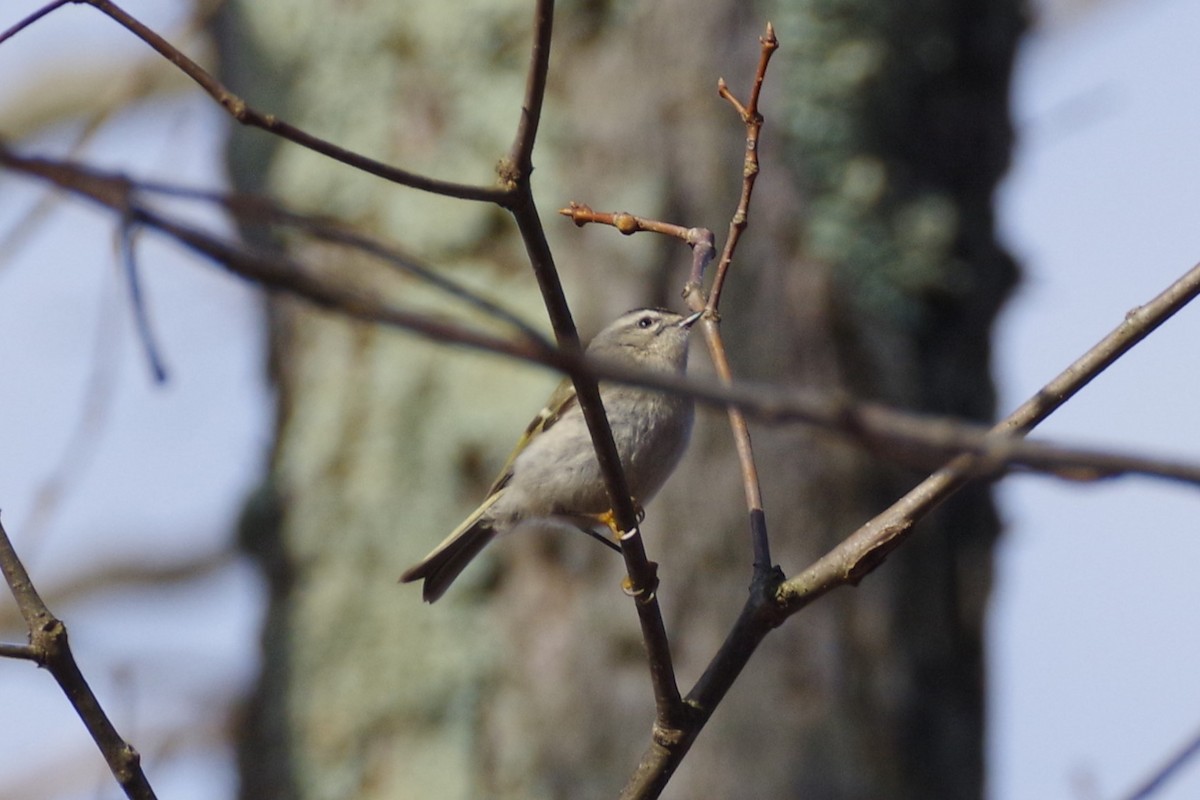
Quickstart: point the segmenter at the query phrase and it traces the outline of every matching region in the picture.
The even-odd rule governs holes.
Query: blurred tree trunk
[[[986,419],[993,413],[987,334],[1016,271],[994,239],[990,196],[1009,156],[1008,71],[1021,24],[1018,3],[977,0],[660,3],[563,2],[557,14],[550,95],[536,159],[535,186],[579,324],[586,335],[629,306],[677,303],[689,256],[678,244],[555,223],[552,210],[574,200],[724,231],[739,189],[743,129],[713,90],[719,74],[741,95],[749,83],[765,19],[776,22],[783,46],[767,80],[764,174],[724,309],[735,369],[743,377],[840,389],[926,411]],[[280,302],[272,310],[280,422],[270,482],[247,516],[247,544],[260,554],[273,586],[261,684],[243,727],[244,798],[603,798],[615,796],[647,742],[653,707],[634,613],[618,588],[621,562],[583,537],[527,535],[501,541],[434,607],[395,578],[469,512],[556,377]],[[983,794],[983,624],[997,521],[986,490],[965,492],[857,590],[834,593],[769,637],[672,782],[669,797],[966,798]],[[527,0],[452,3],[231,0],[217,26],[227,80],[250,101],[354,150],[443,177],[487,181],[517,122],[532,12]],[[240,187],[270,190],[298,208],[337,215],[393,240],[537,321],[545,319],[517,237],[502,212],[401,189],[241,129],[232,136],[230,167]],[[685,691],[733,622],[751,573],[743,500],[723,413],[707,412],[682,469],[649,511],[644,531],[664,581],[660,592]],[[808,429],[759,430],[756,440],[776,561],[792,574],[908,488],[920,476],[877,464],[843,443]],[[378,278],[340,253],[307,251],[316,263],[418,304],[440,306],[422,287]],[[708,371],[698,346],[694,372]]]

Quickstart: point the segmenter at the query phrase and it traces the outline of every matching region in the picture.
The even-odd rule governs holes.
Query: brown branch
[[[518,183],[528,184],[532,169],[532,154],[540,121],[547,81],[553,28],[553,15],[554,5],[552,0],[539,0],[535,8],[534,37],[520,120],[506,164],[501,165],[500,176],[503,185],[510,187]]]
[[[235,218],[242,227],[282,225],[326,242],[349,247],[383,261],[389,267],[418,279],[475,308],[494,320],[504,323],[530,341],[539,343],[549,350],[552,346],[544,336],[521,317],[431,267],[421,264],[418,259],[376,238],[360,233],[333,219],[291,211],[270,197],[245,193],[226,193],[189,188],[152,181],[129,181],[129,185],[139,193],[157,194],[218,205]]]
[[[713,234],[709,231],[640,217],[623,212],[596,212],[586,205],[574,203],[559,211],[580,226],[590,223],[610,225],[625,235],[641,232],[653,232],[678,238],[693,248],[693,268],[685,285],[683,294],[691,311],[705,311],[701,325],[718,380],[725,386],[733,386],[733,376],[719,326],[718,306],[723,286],[741,235],[748,224],[749,207],[759,169],[758,142],[763,122],[757,104],[770,59],[779,45],[772,25],[767,22],[765,34],[760,39],[760,57],[748,102],[744,105],[733,95],[722,78],[718,83],[719,94],[734,106],[746,127],[746,139],[741,196],[731,222],[712,286],[706,298],[703,289],[704,272],[712,257]],[[755,585],[765,589],[772,565],[761,487],[746,419],[741,408],[730,404],[727,411],[742,475],[743,489],[748,509],[749,533],[752,548]]]
[[[915,523],[976,475],[991,472],[991,459],[1004,459],[1000,451],[959,455],[796,577],[782,584],[777,597],[786,614],[794,613],[820,595],[842,584],[855,583],[880,563],[906,537]],[[1148,303],[1129,312],[1123,321],[1108,335],[992,429],[993,440],[1014,443],[1013,436],[1026,433],[1059,408],[1111,364],[1157,328],[1200,293],[1200,265],[1196,266]],[[1084,478],[1142,470],[1124,457],[1106,465],[1102,454],[1094,453],[1094,475],[1082,474]],[[1191,481],[1190,470],[1171,471],[1177,479]]]
[[[140,766],[140,756],[134,748],[122,739],[103,710],[78,667],[69,646],[66,626],[45,605],[16,553],[6,532],[0,522],[0,569],[16,601],[28,629],[29,641],[28,646],[8,645],[0,650],[0,655],[32,660],[49,671],[80,717],[108,764],[113,775],[131,800],[155,800],[155,794]]]
[[[730,92],[723,79],[719,81],[719,93],[738,110],[746,129],[746,139],[742,187],[738,206],[731,220],[723,251],[706,302],[700,290],[702,279],[690,280],[684,290],[690,308],[705,311],[702,327],[715,371],[722,384],[732,386],[733,376],[723,339],[720,333],[718,307],[725,280],[740,238],[749,221],[749,207],[759,169],[758,140],[764,120],[758,110],[758,100],[770,59],[778,45],[773,26],[768,21],[764,36],[760,38],[760,57],[748,103],[743,107]],[[743,489],[749,513],[749,532],[752,548],[755,580],[751,590],[765,590],[773,567],[759,477],[745,415],[741,409],[730,405],[727,411],[742,474]]]
[[[719,95],[734,106],[747,129],[741,193],[707,298],[702,290],[704,271],[712,256],[711,248],[693,249],[693,268],[682,292],[690,310],[704,312],[701,324],[716,376],[723,386],[733,386],[733,376],[720,328],[719,304],[724,284],[740,238],[749,221],[749,206],[759,171],[758,140],[764,120],[758,110],[758,101],[770,59],[779,44],[769,21],[764,36],[760,38],[760,57],[748,102],[743,107],[722,78],[718,82]],[[747,610],[750,615],[765,607],[783,573],[773,567],[760,482],[745,414],[739,407],[730,404],[727,411],[742,476],[743,489],[748,510],[749,532],[753,557],[753,576]],[[695,688],[686,699],[690,713],[688,728],[676,731],[672,742],[653,740],[622,793],[621,798],[654,798],[660,794],[688,750],[694,737],[723,695],[724,689],[715,697],[698,696]],[[704,676],[716,666],[736,661],[735,655],[744,653],[744,658],[730,675],[729,686],[771,626],[752,626],[745,624],[754,641],[746,645],[736,644],[734,655],[726,655],[729,643],[716,654]],[[736,624],[730,636],[741,630]],[[712,242],[711,232],[705,241]],[[703,680],[696,688],[706,685]]]
[[[553,0],[538,0],[535,13],[534,38],[522,115],[508,161],[500,167],[501,187],[485,187],[441,181],[401,170],[338,147],[250,107],[174,46],[109,0],[75,0],[95,7],[152,47],[191,78],[240,123],[258,127],[374,175],[404,185],[459,199],[492,202],[508,209],[515,216],[560,347],[572,359],[581,364],[578,337],[529,187],[531,160],[545,91],[553,23]],[[679,693],[675,684],[663,622],[655,597],[656,578],[637,531],[636,515],[603,408],[595,378],[583,368],[571,373],[619,525],[630,534],[623,550],[649,653],[660,721],[670,719],[679,707]],[[219,260],[230,258],[249,266],[234,250],[197,231],[140,208],[136,218]],[[328,302],[337,294],[350,314],[387,312],[370,298],[339,293],[294,274],[311,299],[320,295]],[[264,259],[252,259],[259,280],[275,288],[283,288],[288,279]],[[447,332],[446,327],[414,314],[385,314],[398,324],[405,317],[420,333]],[[479,343],[491,338],[491,344],[502,344],[493,337],[468,337]]]
[[[628,798],[656,797],[759,644],[771,630],[821,596],[842,585],[854,585],[881,564],[888,554],[905,540],[919,520],[984,469],[987,455],[961,454],[796,577],[778,583],[773,597],[752,591],[738,619],[718,653],[685,700],[691,711],[690,724],[672,748],[654,744],[646,751],[639,769],[624,796]],[[1007,443],[1015,441],[1007,433],[1028,430],[1054,411],[1102,371],[1200,293],[1200,265],[1196,266],[1153,300],[1130,313],[1117,328],[992,430]]]
[[[434,340],[462,344],[545,365],[591,380],[614,380],[691,395],[718,406],[734,405],[768,422],[804,421],[838,431],[869,447],[887,452],[971,453],[956,460],[960,474],[950,490],[981,474],[991,474],[1003,464],[1039,465],[1076,477],[1099,477],[1133,470],[1200,484],[1200,466],[1124,458],[1098,452],[1060,449],[1015,438],[1005,431],[1023,431],[1048,414],[1200,292],[1200,264],[1158,297],[1130,313],[1115,331],[990,434],[979,427],[915,416],[834,396],[746,385],[714,386],[666,374],[648,374],[585,363],[576,352],[550,348],[523,339],[515,341],[476,333],[445,321],[407,312],[312,274],[303,265],[279,256],[246,250],[164,216],[138,203],[133,182],[69,164],[15,156],[0,143],[0,165],[40,178],[106,206],[118,214],[129,213],[139,225],[165,233],[186,246],[220,262],[235,273],[351,317],[404,328]],[[838,569],[836,559],[826,558],[774,592],[779,579],[774,571],[759,578],[738,622],[708,670],[680,706],[675,706],[669,692],[655,689],[665,708],[677,709],[666,717],[672,725],[656,723],[654,740],[636,777],[638,786],[652,786],[675,766],[766,633],[822,593],[866,575],[887,551],[879,548],[895,546],[930,505],[921,507],[932,495],[916,493],[906,501],[910,519],[875,531],[874,559],[862,555],[845,563],[855,564],[833,582],[818,577],[819,570]],[[648,646],[661,647],[651,665],[670,664],[665,634],[651,633]],[[674,687],[670,672],[656,671],[656,686]],[[653,596],[637,610],[654,619],[644,606],[655,605]]]
[[[760,57],[748,102],[743,106],[729,90],[723,79],[718,80],[718,89],[720,96],[732,104],[739,114],[746,128],[746,141],[743,171],[743,184],[738,206],[731,220],[728,234],[707,301],[708,318],[717,312],[724,283],[738,243],[749,221],[748,213],[752,194],[759,171],[758,140],[764,120],[758,110],[759,97],[771,56],[779,46],[772,24],[767,22],[765,35],[760,38]]]
[[[89,5],[115,21],[156,51],[196,83],[240,124],[262,129],[301,146],[391,182],[439,195],[473,201],[494,203],[505,207],[512,196],[506,187],[466,184],[433,178],[399,168],[346,149],[296,127],[270,113],[261,112],[233,93],[202,67],[161,36],[109,0],[69,0],[69,2]],[[67,3],[53,3],[33,18],[22,21],[9,35]]]
[[[682,705],[663,619],[657,596],[657,566],[647,558],[633,501],[601,398],[597,379],[592,371],[582,370],[571,374],[582,414],[585,418],[617,525],[623,533],[621,550],[627,570],[627,591],[634,599],[647,655],[656,708],[654,731],[675,731],[680,721]],[[527,95],[507,174],[502,165],[501,177],[512,193],[512,201],[506,205],[515,218],[561,351],[577,360],[581,353],[578,335],[531,191],[530,178],[533,167],[530,159],[539,122],[549,62],[554,3],[550,0],[538,0],[535,12],[534,41],[527,80]]]
[[[1200,465],[1090,449],[1055,446],[955,420],[918,415],[829,393],[744,382],[726,386],[664,373],[647,372],[585,361],[578,352],[552,346],[540,336],[500,337],[466,328],[446,319],[412,312],[318,274],[305,265],[273,251],[261,251],[228,241],[150,209],[135,197],[142,185],[123,177],[57,161],[17,156],[0,144],[0,166],[49,182],[120,214],[129,212],[137,224],[165,235],[244,278],[352,318],[404,329],[430,340],[469,347],[552,368],[570,376],[618,382],[689,396],[715,407],[736,407],[765,424],[807,423],[844,436],[869,451],[911,465],[931,466],[964,452],[977,457],[974,475],[993,475],[1010,466],[1023,466],[1078,481],[1137,473],[1200,485]],[[1200,292],[1200,268],[1198,264],[1155,301],[1130,313],[1116,332],[1124,352],[1163,320],[1165,302],[1171,314]],[[1100,369],[1115,360],[1110,346],[1090,353],[1068,372],[1073,375],[1085,361]],[[1039,407],[1065,390],[1058,380],[1025,405]],[[387,247],[368,237],[347,236],[346,241],[374,252]],[[310,217],[310,224],[318,231],[332,224]],[[247,207],[235,198],[230,207]]]
[[[559,210],[559,214],[570,218],[579,228],[590,223],[595,223],[612,226],[625,236],[640,232],[652,232],[677,238],[691,246],[701,239],[712,238],[711,232],[705,229],[689,228],[679,225],[637,216],[624,212],[597,212],[585,204],[571,202],[568,207]]]

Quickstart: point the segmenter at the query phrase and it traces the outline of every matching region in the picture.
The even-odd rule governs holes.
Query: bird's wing
[[[506,461],[499,474],[489,490],[488,495],[493,495],[506,486],[512,476],[513,463],[535,437],[548,430],[577,402],[575,387],[569,379],[564,379],[552,394],[546,405],[529,424]]]

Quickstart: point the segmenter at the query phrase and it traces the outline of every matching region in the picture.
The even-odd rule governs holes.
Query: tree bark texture
[[[1021,22],[1016,2],[836,0],[664,2],[563,2],[557,11],[550,85],[533,182],[580,329],[587,335],[630,306],[679,304],[690,256],[679,244],[556,221],[552,212],[572,201],[724,231],[739,192],[743,128],[714,91],[719,74],[744,95],[757,57],[756,38],[771,18],[782,41],[764,92],[763,176],[723,306],[724,326],[738,376],[850,392],[920,410],[986,419],[993,413],[987,335],[1016,270],[994,239],[990,196],[1009,156],[1008,73]],[[634,611],[620,591],[621,560],[582,536],[529,534],[502,539],[433,607],[395,579],[471,510],[557,376],[340,319],[291,302],[274,302],[271,328],[280,416],[271,476],[247,515],[245,538],[272,579],[262,679],[242,731],[245,798],[601,798],[615,796],[647,742],[654,708]],[[858,589],[830,595],[769,636],[674,778],[666,797],[965,798],[983,794],[983,622],[998,524],[986,490],[964,492]],[[514,0],[328,2],[231,0],[216,27],[225,79],[250,102],[349,148],[444,178],[488,182],[516,127],[530,38],[531,3]],[[238,187],[270,190],[298,209],[336,215],[386,237],[541,324],[545,318],[515,230],[502,211],[396,188],[250,130],[232,135],[230,169]],[[702,413],[689,456],[648,513],[644,530],[685,692],[717,647],[742,603],[752,570],[738,470],[723,412]],[[812,429],[755,430],[775,560],[794,573],[918,479]],[[466,317],[471,311],[341,252],[286,244],[321,268],[409,303]],[[694,375],[710,371],[701,347],[693,348]]]

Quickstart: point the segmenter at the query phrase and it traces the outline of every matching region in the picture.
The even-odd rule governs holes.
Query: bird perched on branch
[[[474,557],[496,536],[533,521],[561,521],[589,531],[604,523],[612,525],[611,507],[592,441],[571,381],[565,379],[527,428],[481,505],[423,560],[403,573],[401,582],[424,580],[423,600],[436,602]],[[679,462],[689,440],[694,414],[693,399],[638,387],[602,382],[599,390],[634,504],[643,508],[658,491]],[[635,309],[622,315],[596,335],[585,351],[589,360],[653,371],[685,373],[687,364],[689,332],[701,312],[686,317],[663,309]]]

